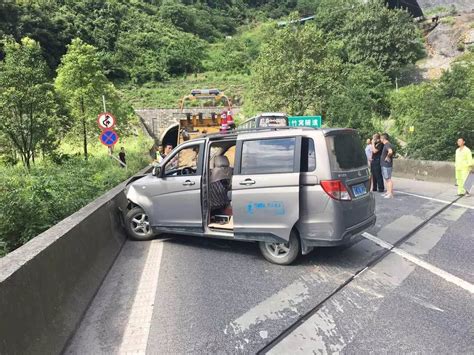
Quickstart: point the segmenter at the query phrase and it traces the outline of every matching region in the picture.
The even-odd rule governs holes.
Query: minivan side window
[[[302,139],[301,168],[301,172],[311,172],[315,170],[316,166],[316,162],[315,149],[314,140],[310,138],[304,137]]]
[[[266,139],[244,141],[243,143],[241,163],[241,174],[245,175],[277,173],[290,173],[294,171],[294,162],[296,139],[294,137],[290,138]]]

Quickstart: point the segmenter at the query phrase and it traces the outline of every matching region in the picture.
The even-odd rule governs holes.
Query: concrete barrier
[[[455,168],[453,162],[429,161],[406,159],[394,159],[393,175],[397,177],[409,178],[418,180],[449,183],[454,184],[455,182]]]
[[[120,251],[126,237],[124,233],[119,207],[127,204],[123,192],[124,182],[75,213],[30,241],[23,246],[0,259],[0,354],[56,354],[61,352],[78,325],[83,315]]]

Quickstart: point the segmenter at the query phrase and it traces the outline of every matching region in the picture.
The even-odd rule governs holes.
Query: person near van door
[[[121,147],[121,149],[119,153],[119,160],[120,160],[122,164],[120,164],[120,167],[124,168],[126,165],[126,155],[124,147]]]
[[[369,137],[366,142],[365,152],[367,159],[369,167],[372,159],[372,141]]]
[[[384,192],[384,185],[381,168],[381,157],[384,145],[380,139],[380,134],[377,133],[373,135],[372,143],[371,147],[372,151],[371,172],[372,176],[372,191]]]
[[[470,149],[466,146],[464,138],[460,137],[457,141],[458,148],[457,148],[455,156],[455,164],[456,180],[458,188],[456,193],[460,196],[469,193],[464,188],[464,184],[473,166],[472,153]]]
[[[366,141],[365,153],[366,155],[369,168],[369,172],[370,174],[370,169],[372,158],[372,147],[371,149],[372,143],[372,139],[370,138],[369,137]],[[372,179],[370,176],[370,190],[372,190]]]
[[[394,148],[392,144],[390,143],[388,133],[381,134],[381,140],[383,144],[383,148],[380,161],[381,169],[383,178],[387,187],[387,192],[384,196],[384,198],[393,198],[393,185],[392,176],[393,162]]]
[[[173,149],[173,145],[169,144],[167,144],[164,149],[164,156],[162,157],[165,157],[170,154]]]

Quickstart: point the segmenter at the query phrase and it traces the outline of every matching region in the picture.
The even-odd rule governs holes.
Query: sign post
[[[99,138],[102,143],[107,146],[109,151],[109,154],[111,157],[113,152],[115,143],[117,143],[118,139],[118,135],[112,129],[117,121],[114,116],[109,112],[105,112],[105,98],[103,95],[102,98],[104,101],[104,112],[99,113],[97,120],[97,124],[101,131]],[[107,143],[111,139],[105,139],[104,132],[107,131],[111,131],[115,133],[116,138],[112,144]],[[109,138],[111,137],[106,136]]]
[[[321,128],[322,124],[322,116],[289,116],[288,119],[288,125],[292,127],[310,127]]]

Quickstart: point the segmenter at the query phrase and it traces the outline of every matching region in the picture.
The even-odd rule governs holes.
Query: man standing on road
[[[469,192],[464,189],[464,183],[468,176],[473,165],[472,156],[471,150],[465,145],[465,141],[462,137],[457,140],[457,144],[459,148],[457,148],[455,156],[455,162],[456,180],[458,188],[457,194],[461,196]]]
[[[390,143],[389,138],[387,133],[381,134],[381,140],[383,144],[383,148],[380,162],[382,175],[384,180],[387,187],[387,192],[384,196],[384,198],[393,198],[393,183],[391,178],[392,174],[393,162],[394,148],[392,144]]]
[[[381,169],[381,160],[380,162],[382,151],[384,146],[380,139],[380,134],[374,134],[373,136],[371,148],[372,152],[371,170],[372,178],[372,191],[376,192],[374,191],[384,192],[384,186]]]

